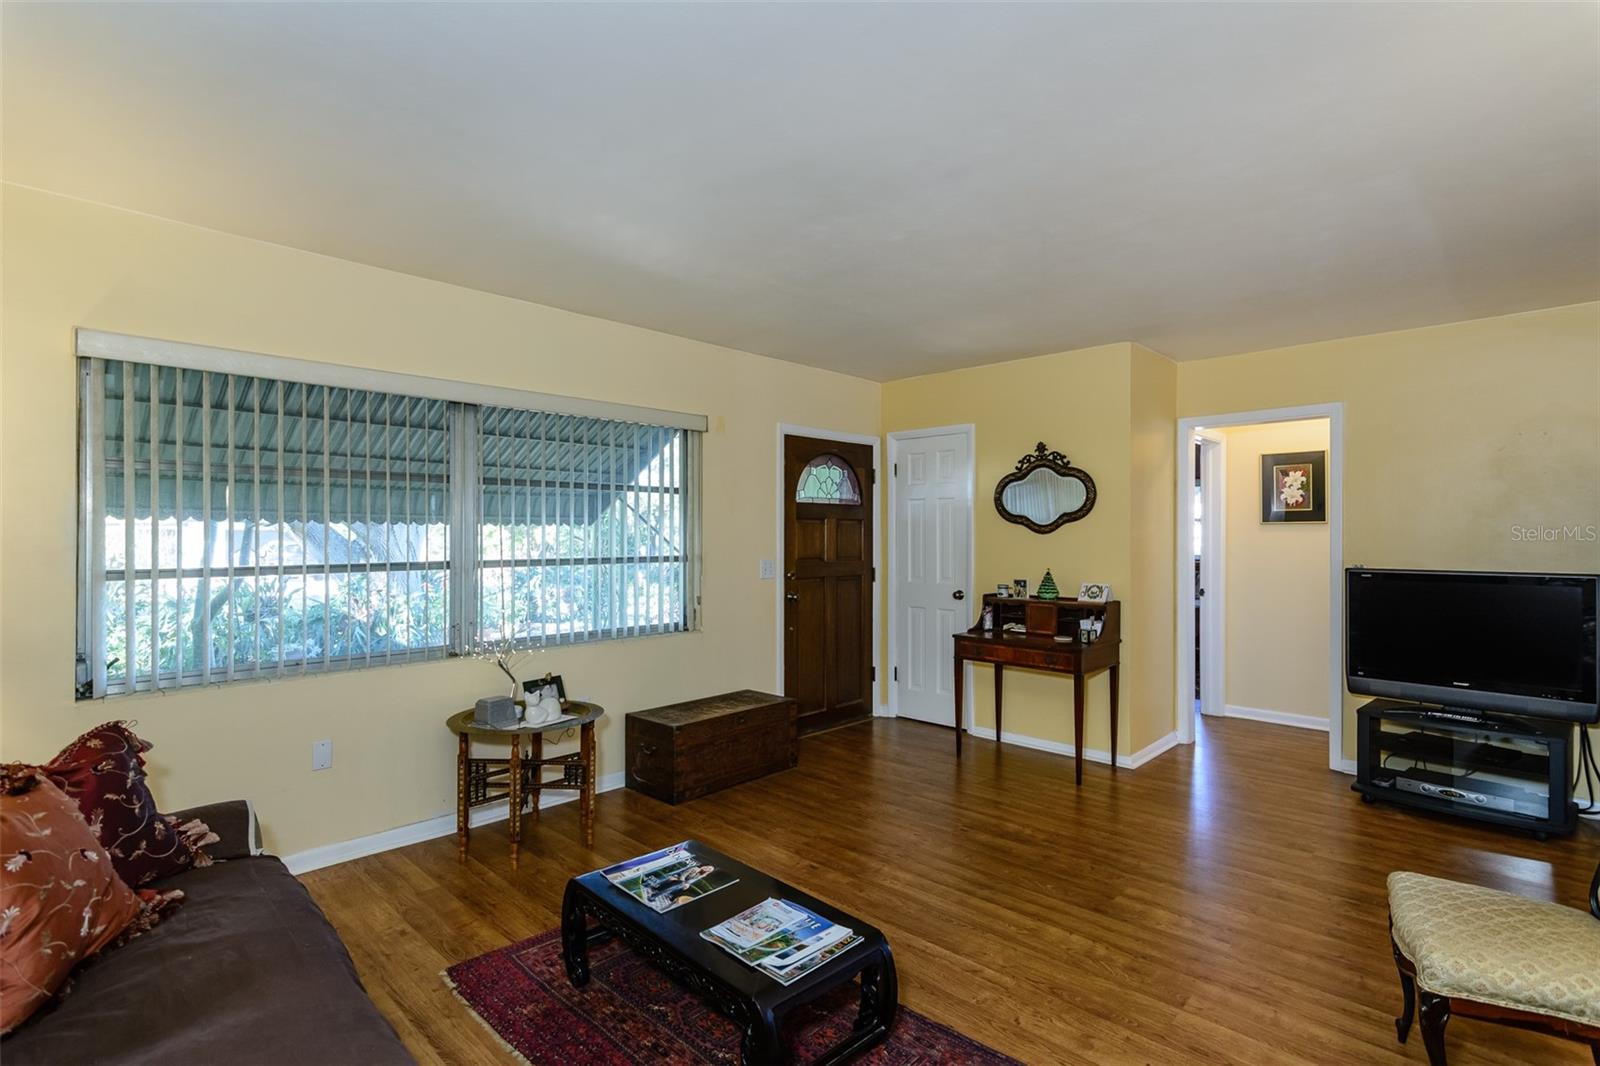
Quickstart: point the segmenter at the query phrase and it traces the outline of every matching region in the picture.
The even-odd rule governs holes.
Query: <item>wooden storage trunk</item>
[[[797,704],[787,698],[750,689],[626,714],[626,786],[673,805],[797,765]]]

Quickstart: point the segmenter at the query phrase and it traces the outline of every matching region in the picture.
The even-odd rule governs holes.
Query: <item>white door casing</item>
[[[1200,668],[1200,710],[1206,715],[1223,715],[1225,706],[1226,634],[1225,624],[1226,568],[1226,439],[1219,434],[1202,431],[1196,434],[1201,443],[1202,548],[1199,585],[1206,591],[1199,602],[1201,659]]]
[[[1344,406],[1341,401],[1291,407],[1180,417],[1176,436],[1177,494],[1176,544],[1192,535],[1195,468],[1194,435],[1201,429],[1261,423],[1327,418],[1330,430],[1327,469],[1327,521],[1330,539],[1328,565],[1329,595],[1329,768],[1354,775],[1356,763],[1343,757],[1344,710],[1343,631],[1343,468]],[[1193,580],[1192,554],[1181,549],[1175,553],[1177,606],[1179,633],[1176,658],[1175,713],[1176,731],[1180,743],[1195,742],[1194,687],[1194,624],[1191,594],[1187,590]]]
[[[973,432],[970,426],[890,434],[891,476],[891,650],[893,711],[896,715],[948,726],[954,726],[953,659],[952,633],[971,627],[979,599],[972,585]]]

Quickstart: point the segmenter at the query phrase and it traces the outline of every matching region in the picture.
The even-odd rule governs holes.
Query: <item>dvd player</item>
[[[1382,778],[1375,779],[1374,784],[1463,806],[1540,817],[1547,812],[1547,798],[1532,790],[1490,780],[1474,780],[1470,789],[1458,778],[1417,767],[1395,775],[1387,781]]]

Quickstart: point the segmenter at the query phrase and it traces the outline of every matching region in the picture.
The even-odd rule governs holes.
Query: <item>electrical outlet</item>
[[[776,565],[774,560],[770,559],[762,559],[760,562],[760,576],[761,580],[774,580],[776,576]]]
[[[333,748],[331,740],[326,739],[313,742],[312,765],[313,771],[323,770],[331,768],[333,757]]]

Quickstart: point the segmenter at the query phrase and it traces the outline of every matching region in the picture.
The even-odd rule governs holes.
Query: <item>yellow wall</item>
[[[1329,602],[1328,567],[1330,531],[1327,523],[1265,523],[1261,522],[1260,461],[1262,454],[1305,451],[1328,451],[1330,426],[1325,418],[1305,421],[1238,426],[1217,430],[1226,440],[1225,547],[1226,702],[1229,706],[1329,719]]]
[[[1109,580],[1124,605],[1125,752],[1156,741],[1173,729],[1175,418],[1335,402],[1345,405],[1344,558],[1350,565],[1600,571],[1600,542],[1582,535],[1553,540],[1519,539],[1514,526],[1600,526],[1600,304],[1592,304],[1175,364],[1135,344],[1118,344],[891,382],[882,387],[884,432],[964,422],[976,423],[976,585],[981,590],[1018,576],[1035,583],[1048,565],[1065,591],[1083,580]],[[1038,438],[1067,453],[1098,480],[1101,500],[1089,518],[1042,537],[1001,521],[988,501],[993,484]],[[1007,684],[1007,731],[1070,743],[1069,690],[1058,678],[1021,672]],[[1274,617],[1283,646],[1326,647],[1326,616],[1301,604]],[[1092,683],[1087,748],[1107,748],[1104,686]],[[980,667],[975,692],[976,722],[993,725],[988,669]],[[1228,698],[1307,703],[1294,713],[1324,713],[1309,684],[1302,695]],[[1345,755],[1354,757],[1354,697],[1346,700]],[[1250,640],[1233,640],[1234,656],[1244,655]]]
[[[1518,534],[1518,527],[1600,527],[1600,302],[1178,364],[1178,410],[1184,418],[1334,401],[1344,403],[1344,560],[1349,566],[1600,572],[1600,541],[1583,535],[1544,540]],[[1345,754],[1353,759],[1355,697],[1346,697]]]
[[[988,592],[998,583],[1024,577],[1034,589],[1048,567],[1064,595],[1073,595],[1082,581],[1109,582],[1123,605],[1123,678],[1120,753],[1128,753],[1171,730],[1172,558],[1175,372],[1169,361],[1134,344],[1116,344],[885,383],[882,391],[884,432],[963,423],[975,424],[975,589]],[[993,485],[1039,442],[1064,453],[1096,480],[1098,503],[1087,517],[1044,536],[1000,519],[992,503]],[[1058,676],[1017,669],[1006,671],[1005,731],[1060,743],[1072,743],[1071,683]],[[1108,682],[1103,675],[1089,680],[1085,748],[1109,750]],[[993,709],[990,667],[975,668],[974,724],[993,728]],[[1139,594],[1151,587],[1134,579],[1153,570],[1164,587],[1148,606]]]
[[[639,329],[6,185],[3,208],[4,321],[0,342],[0,756],[42,760],[82,729],[108,717],[132,717],[155,743],[153,782],[169,808],[243,794],[257,801],[272,848],[288,853],[419,821],[450,810],[453,768],[443,715],[499,685],[481,662],[444,662],[79,704],[72,701],[75,513],[73,328],[78,326],[703,413],[712,421],[705,443],[703,632],[548,651],[525,668],[562,672],[572,691],[602,701],[614,714],[601,729],[601,773],[621,771],[621,712],[733,686],[773,684],[774,587],[757,579],[757,560],[775,557],[774,436],[780,420],[863,433],[975,422],[977,591],[1020,576],[1035,584],[1048,566],[1066,593],[1085,580],[1110,581],[1124,605],[1124,725],[1118,748],[1129,753],[1173,729],[1174,418],[1327,402],[1345,404],[1345,560],[1366,565],[1600,571],[1600,543],[1582,537],[1520,538],[1513,526],[1600,526],[1600,303],[1175,365],[1129,342],[880,385]],[[1043,537],[1000,520],[988,500],[992,485],[1041,439],[1095,476],[1101,498],[1090,517]],[[1070,683],[1018,670],[1008,682],[1008,731],[1070,743]],[[1108,748],[1105,679],[1091,680],[1086,748]],[[309,771],[309,743],[324,736],[336,742],[333,770]],[[976,720],[992,725],[987,668],[978,668]],[[1347,700],[1346,752],[1355,738]]]
[[[769,689],[775,678],[773,584],[758,580],[758,560],[777,557],[774,517],[775,425],[783,421],[869,434],[879,430],[878,384],[562,311],[5,185],[3,209],[4,316],[0,370],[0,583],[0,751],[6,759],[43,760],[86,727],[112,717],[133,718],[156,747],[151,756],[153,787],[167,809],[241,795],[256,801],[271,848],[286,854],[423,820],[453,810],[453,739],[442,726],[446,714],[502,687],[493,668],[477,661],[449,661],[78,704],[72,698],[75,592],[75,384],[72,329],[79,326],[339,363],[703,413],[711,418],[704,449],[704,628],[701,632],[554,650],[532,658],[524,670],[563,673],[571,694],[598,700],[611,712],[600,731],[600,773],[622,770],[623,712],[741,686]],[[309,748],[320,737],[334,740],[334,767],[312,774]]]
[[[1175,588],[1174,584],[1176,451],[1176,366],[1167,358],[1135,344],[1130,354],[1130,459],[1129,532],[1131,551],[1131,583],[1121,595],[1124,606],[1124,649],[1127,705],[1131,710],[1131,750],[1136,751],[1162,738],[1174,729],[1171,705],[1175,682]]]

